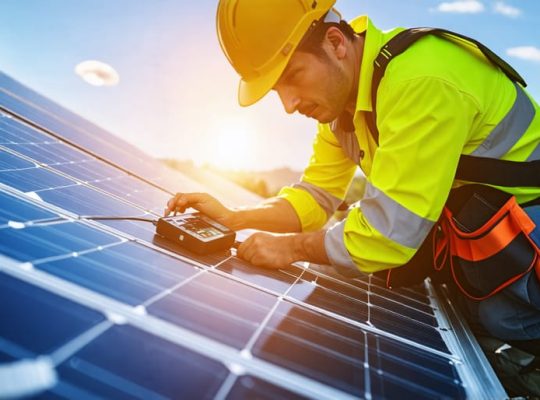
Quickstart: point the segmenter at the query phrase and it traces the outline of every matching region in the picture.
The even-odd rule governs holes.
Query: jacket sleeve
[[[478,107],[473,97],[441,79],[426,77],[399,82],[381,81],[377,106],[377,124],[380,133],[379,146],[374,155],[371,173],[368,179],[365,195],[358,208],[353,209],[344,220],[328,230],[325,237],[325,248],[333,264],[351,269],[357,268],[366,274],[403,265],[411,259],[426,237],[440,215],[453,183],[456,169],[464,146],[472,130],[474,120],[478,113]]]
[[[308,165],[304,172],[300,182],[296,184],[282,189],[277,197],[283,198],[290,202],[298,215],[302,226],[302,231],[312,231],[322,228],[344,199],[357,167],[355,163],[346,156],[328,124],[319,124],[317,134],[313,144],[313,152]]]

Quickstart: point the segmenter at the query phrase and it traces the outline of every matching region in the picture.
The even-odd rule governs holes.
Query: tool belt
[[[416,285],[429,276],[436,283],[453,283],[464,295],[473,300],[483,300],[495,294],[533,270],[540,281],[540,247],[531,237],[536,225],[526,212],[516,201],[515,197],[505,192],[486,185],[471,184],[452,190],[444,208],[441,216],[416,254],[408,263],[400,267],[377,273],[379,277],[385,279],[387,288]],[[540,199],[535,202],[540,204]]]
[[[453,193],[447,203],[431,237],[433,252],[433,266],[437,272],[446,267],[450,269],[451,278],[459,290],[470,299],[480,301],[492,296],[534,269],[538,279],[540,279],[540,249],[530,236],[536,225],[512,195],[488,186],[471,185]]]

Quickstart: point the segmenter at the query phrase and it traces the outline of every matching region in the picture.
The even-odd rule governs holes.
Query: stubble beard
[[[350,91],[345,72],[335,61],[329,60],[327,65],[328,65],[327,77],[325,87],[325,91],[327,94],[327,110],[329,111],[317,119],[319,123],[329,123],[333,121],[337,118],[344,112],[349,99]]]

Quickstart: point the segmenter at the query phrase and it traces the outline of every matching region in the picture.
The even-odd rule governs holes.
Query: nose
[[[294,91],[286,87],[276,88],[279,95],[281,101],[287,113],[291,114],[297,111],[298,105],[300,104],[300,100]]]

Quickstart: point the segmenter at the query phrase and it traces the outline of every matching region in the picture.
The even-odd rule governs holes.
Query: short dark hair
[[[325,58],[326,54],[322,49],[322,43],[328,29],[333,26],[338,28],[348,40],[352,41],[355,39],[356,33],[352,27],[344,20],[342,20],[338,23],[333,22],[329,23],[318,23],[309,31],[306,34],[296,49],[296,51],[311,53],[320,58]]]

